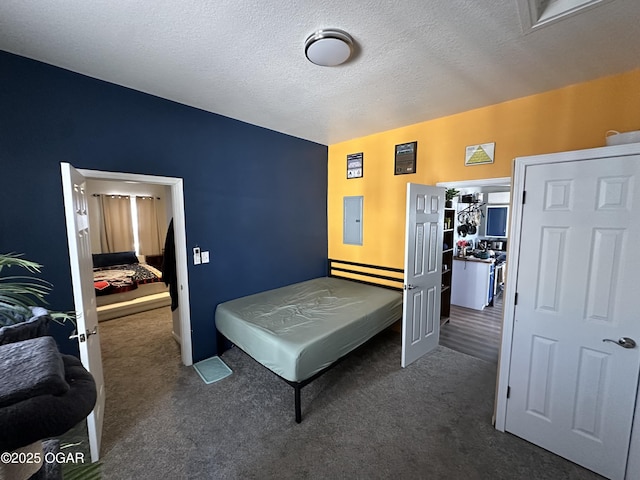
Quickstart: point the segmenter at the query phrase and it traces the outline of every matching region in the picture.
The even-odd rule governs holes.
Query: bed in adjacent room
[[[93,269],[98,319],[105,320],[170,305],[170,300],[168,289],[162,280],[162,273],[155,267],[144,262],[144,256],[139,257],[133,252],[124,252],[93,254]]]
[[[344,262],[338,263],[357,267],[357,275],[360,279],[365,274],[369,280],[348,279],[341,276],[355,270],[336,265],[337,261],[330,260],[331,276],[318,278],[222,303],[216,309],[215,319],[218,331],[239,348],[283,379],[295,388],[295,413],[297,422],[301,422],[300,389],[313,380],[349,353],[402,317],[402,293],[398,284],[403,282],[396,276],[403,270]],[[385,286],[373,285],[370,280],[386,282]],[[333,275],[340,271],[341,279]],[[394,272],[396,277],[389,276],[389,272]]]

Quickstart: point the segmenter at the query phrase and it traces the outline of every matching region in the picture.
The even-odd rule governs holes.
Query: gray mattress
[[[233,300],[219,304],[216,310],[215,319],[218,331],[253,358],[286,380],[297,382],[307,379],[337,360],[401,318],[402,314],[402,296],[400,292],[333,277],[323,277]]]

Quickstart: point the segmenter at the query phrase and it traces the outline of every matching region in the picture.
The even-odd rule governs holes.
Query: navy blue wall
[[[49,299],[52,310],[72,310],[73,304],[59,162],[68,162],[78,168],[183,178],[188,249],[197,245],[211,252],[211,264],[199,266],[189,265],[189,276],[194,362],[216,354],[215,306],[222,301],[326,274],[327,238],[327,147],[94,79],[0,51],[0,252],[23,252],[27,258],[44,264],[43,277],[55,285]],[[66,332],[56,332],[59,343]],[[72,344],[60,344],[64,351]]]

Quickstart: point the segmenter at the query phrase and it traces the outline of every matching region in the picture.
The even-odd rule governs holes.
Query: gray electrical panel
[[[363,243],[363,229],[362,225],[363,209],[363,196],[344,196],[343,239],[343,244],[362,245]]]

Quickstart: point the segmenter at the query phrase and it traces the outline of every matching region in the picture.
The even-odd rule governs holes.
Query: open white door
[[[640,325],[637,312],[637,255],[635,243],[640,236],[640,155],[605,156],[606,149],[599,149],[593,158],[571,157],[571,153],[541,156],[523,167],[516,161],[516,180],[523,179],[526,198],[522,210],[518,254],[509,260],[517,267],[517,303],[514,308],[513,338],[510,353],[509,392],[506,404],[506,430],[611,479],[624,479],[635,405],[640,365]]]
[[[92,462],[96,462],[99,458],[105,400],[105,394],[102,363],[95,294],[92,282],[80,279],[93,279],[93,267],[89,232],[88,205],[85,178],[68,163],[61,163],[61,169],[66,222],[76,319],[80,354],[83,365],[92,375],[95,381],[98,395],[95,407],[87,418],[88,430]]]
[[[444,215],[444,196],[445,188],[407,183],[407,194],[404,279],[402,353],[401,366],[405,367],[437,347],[439,340],[442,269],[442,250]]]

